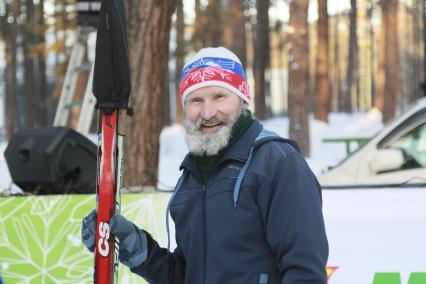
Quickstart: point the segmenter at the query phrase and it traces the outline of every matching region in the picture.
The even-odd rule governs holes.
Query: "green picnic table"
[[[345,143],[346,149],[346,155],[349,155],[351,152],[351,143],[356,141],[358,148],[370,139],[370,137],[336,137],[330,138],[332,137],[328,138],[324,138],[321,140],[325,143]]]

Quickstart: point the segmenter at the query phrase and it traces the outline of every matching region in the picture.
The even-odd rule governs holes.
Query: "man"
[[[175,223],[177,247],[172,254],[168,249],[159,247],[158,243],[145,231],[141,230],[122,216],[116,214],[111,221],[111,230],[120,240],[120,261],[151,283],[184,283],[188,284],[211,283],[263,283],[326,283],[325,267],[328,255],[328,247],[321,207],[321,188],[294,142],[279,137],[271,132],[262,130],[262,125],[254,119],[247,108],[250,100],[247,82],[239,59],[226,48],[203,48],[186,64],[182,72],[180,90],[185,118],[184,125],[189,153],[181,164],[182,174],[168,208]],[[94,247],[96,215],[95,210],[83,220],[82,237],[86,246],[92,251]]]

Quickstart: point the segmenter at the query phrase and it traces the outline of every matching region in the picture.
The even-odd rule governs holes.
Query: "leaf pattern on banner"
[[[80,240],[81,220],[95,207],[95,195],[64,195],[62,196],[47,196],[13,197],[0,198],[0,273],[5,283],[93,283],[93,254],[87,251]],[[149,231],[162,242],[166,239],[165,230],[165,208],[170,195],[164,194],[130,194],[122,196],[122,214],[139,226]],[[127,267],[120,265],[119,276],[119,283],[145,283],[142,278],[131,273]]]

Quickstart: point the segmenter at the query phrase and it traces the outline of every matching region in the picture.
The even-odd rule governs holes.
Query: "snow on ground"
[[[3,143],[0,143],[0,192],[1,192],[10,186],[10,185],[12,181],[9,172],[4,155],[3,155],[7,145],[4,141]]]
[[[311,156],[307,160],[315,174],[319,174],[330,166],[334,165],[346,156],[345,145],[340,143],[323,143],[322,138],[351,137],[371,137],[382,127],[381,118],[381,113],[375,109],[365,113],[346,114],[338,113],[333,113],[329,115],[329,124],[314,120],[311,115],[310,120]],[[158,188],[164,190],[172,190],[180,174],[178,169],[181,162],[186,154],[187,150],[184,140],[184,131],[182,126],[176,124],[169,127],[164,128],[161,134],[160,141],[160,154],[159,167]],[[6,148],[7,144],[4,142],[0,144],[0,192],[5,189],[10,187],[11,183],[11,179],[3,153]],[[265,127],[276,132],[284,137],[288,137],[288,130],[289,126],[287,117],[280,117],[267,120],[263,123]]]

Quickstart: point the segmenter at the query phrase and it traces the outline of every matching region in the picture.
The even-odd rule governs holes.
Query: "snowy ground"
[[[381,113],[374,109],[367,113],[358,113],[349,115],[345,114],[335,113],[330,115],[328,124],[314,120],[312,116],[310,119],[311,157],[307,159],[314,173],[319,174],[345,157],[345,148],[344,144],[334,143],[323,143],[322,139],[327,138],[357,136],[368,137],[373,135],[382,127],[381,118]],[[182,126],[178,125],[174,125],[163,129],[161,136],[158,188],[165,190],[171,190],[176,182],[180,174],[178,170],[179,166],[187,151],[184,141],[184,132]],[[0,192],[5,189],[10,187],[11,183],[10,175],[3,154],[7,144],[4,142],[0,144]],[[276,132],[284,137],[288,137],[288,118],[282,117],[268,120],[263,123],[265,127]]]

